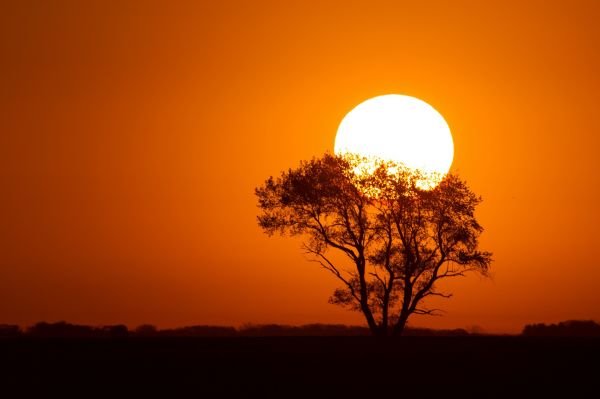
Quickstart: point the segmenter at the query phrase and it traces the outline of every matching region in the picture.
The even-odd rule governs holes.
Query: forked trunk
[[[407,311],[402,311],[397,323],[395,324],[392,332],[392,336],[401,336],[403,333],[405,329],[409,314],[409,312]]]

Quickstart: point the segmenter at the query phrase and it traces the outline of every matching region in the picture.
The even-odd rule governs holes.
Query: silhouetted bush
[[[172,329],[160,330],[159,333],[161,336],[184,337],[229,337],[237,335],[237,331],[234,327],[224,326],[196,325],[198,326],[189,326]]]
[[[0,338],[10,338],[17,337],[22,335],[22,332],[19,326],[17,325],[0,324]]]
[[[406,336],[470,336],[469,332],[464,329],[450,329],[452,330],[445,329],[439,330],[423,328],[411,328],[409,327],[405,329],[404,334]]]
[[[23,333],[18,326],[0,325],[0,337],[25,335],[33,337],[82,338],[109,338],[142,337],[259,337],[312,336],[316,337],[333,336],[367,336],[371,335],[367,326],[351,326],[340,324],[321,324],[317,323],[298,326],[275,324],[246,324],[238,328],[227,326],[195,325],[178,328],[160,330],[152,324],[143,324],[131,331],[124,325],[110,325],[98,327],[72,324],[62,321],[55,323],[40,322],[30,327]],[[407,327],[403,333],[408,336],[466,336],[470,335],[465,329],[439,330]],[[529,325],[527,331],[531,330]]]
[[[242,336],[363,336],[370,335],[370,331],[367,327],[330,324],[311,324],[299,326],[292,326],[273,324],[259,325],[247,324],[240,328],[238,334]],[[468,336],[469,334],[466,330],[462,329],[444,330],[436,330],[432,329],[407,327],[404,331],[404,335],[409,336]]]
[[[77,325],[62,321],[55,323],[40,322],[27,329],[26,335],[35,337],[54,338],[112,338],[125,337],[129,335],[129,331],[125,325],[114,325],[95,327],[84,325]]]
[[[129,331],[126,325],[110,325],[106,326],[99,327],[96,331],[102,336],[113,338],[125,337],[129,336]]]
[[[313,336],[363,336],[371,334],[367,327],[357,326],[352,326],[337,324],[310,324],[299,327],[305,333],[302,335]]]
[[[153,325],[148,324],[144,324],[139,326],[134,330],[134,334],[137,336],[142,336],[146,337],[151,336],[157,336],[158,332],[157,328]]]
[[[240,327],[238,334],[242,336],[355,336],[370,335],[370,331],[367,327],[357,326],[335,325],[323,324],[311,324],[300,326],[294,326],[273,324],[259,325],[247,324]]]
[[[97,336],[93,328],[89,326],[72,324],[63,321],[55,323],[40,322],[30,327],[27,331],[27,335],[38,337],[66,337],[70,338],[81,337],[90,337]]]
[[[567,336],[590,337],[600,337],[600,325],[594,321],[590,320],[568,320],[570,321],[561,322],[557,324],[551,324],[547,325],[542,323],[526,325],[523,330],[522,335],[527,336]]]

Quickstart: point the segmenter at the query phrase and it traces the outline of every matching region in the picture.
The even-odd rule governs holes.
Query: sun
[[[440,113],[424,101],[410,96],[394,94],[372,97],[358,105],[345,116],[340,124],[336,135],[334,151],[338,156],[350,153],[369,158],[376,158],[401,164],[413,170],[418,170],[426,176],[431,176],[423,186],[436,186],[440,176],[447,174],[453,161],[454,151],[453,139],[448,125]]]

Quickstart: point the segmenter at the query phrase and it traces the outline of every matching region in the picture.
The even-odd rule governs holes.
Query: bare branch
[[[454,295],[452,294],[445,294],[437,292],[432,291],[428,291],[430,292],[425,293],[423,297],[424,298],[428,296],[437,296],[448,299],[452,297]]]
[[[436,316],[442,316],[445,312],[441,309],[423,309],[417,308],[412,312],[415,314],[423,315]]]

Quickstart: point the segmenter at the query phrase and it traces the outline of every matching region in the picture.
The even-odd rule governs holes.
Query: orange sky
[[[257,209],[253,189],[268,176],[333,148],[336,129],[344,114],[366,98],[389,93],[409,94],[429,102],[445,117],[454,135],[455,155],[453,167],[484,199],[478,214],[485,229],[481,248],[494,251],[493,280],[471,276],[447,286],[456,295],[441,305],[448,311],[444,317],[413,317],[413,325],[440,327],[480,326],[491,332],[516,332],[529,322],[553,322],[571,318],[600,319],[600,261],[597,254],[600,190],[599,132],[600,52],[600,4],[594,1],[437,2],[369,1],[197,2],[175,6],[171,2],[107,3],[103,2],[28,2],[0,8],[0,170],[0,323],[30,324],[42,320],[97,324],[124,323],[132,326],[147,322],[163,327],[196,324],[362,322],[362,316],[326,303],[337,281],[302,256],[299,240],[265,237],[256,224]]]

